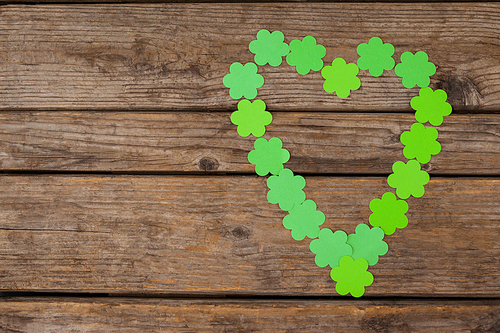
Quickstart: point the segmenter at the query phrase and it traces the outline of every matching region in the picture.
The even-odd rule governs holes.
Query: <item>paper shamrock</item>
[[[296,39],[291,41],[290,46],[291,51],[286,57],[287,63],[291,66],[295,66],[298,73],[302,75],[308,74],[311,70],[318,71],[323,68],[323,62],[322,58],[326,55],[326,49],[324,46],[316,44],[316,39],[311,36],[305,36],[302,41]]]
[[[294,176],[293,172],[289,169],[282,169],[277,176],[270,176],[267,181],[267,185],[270,190],[267,194],[268,201],[273,204],[279,204],[280,210],[289,211],[296,205],[300,204],[305,201],[306,195],[302,189],[305,187],[305,179],[301,176]]]
[[[283,163],[286,163],[290,157],[290,153],[286,149],[282,149],[282,140],[273,136],[268,142],[265,138],[260,138],[255,141],[254,146],[255,150],[250,151],[248,155],[248,161],[252,164],[254,164],[256,173],[260,176],[265,176],[269,173],[276,175],[283,169]]]
[[[352,247],[353,251],[351,257],[354,259],[363,258],[367,261],[369,265],[375,265],[378,261],[378,257],[384,255],[388,252],[388,244],[383,240],[384,236],[384,231],[378,227],[371,228],[365,224],[359,224],[356,228],[354,234],[348,235],[347,243]]]
[[[360,80],[357,76],[359,69],[357,65],[353,63],[346,64],[345,60],[341,58],[337,58],[332,62],[332,66],[326,66],[320,71],[325,80],[323,87],[326,92],[331,93],[336,92],[337,96],[341,98],[347,98],[352,90],[357,90],[360,86]]]
[[[257,95],[257,88],[263,87],[264,81],[263,75],[257,74],[258,67],[253,63],[248,63],[243,65],[237,61],[230,66],[230,73],[224,76],[223,81],[224,86],[230,88],[229,93],[230,97],[234,99],[239,99],[243,97],[247,99],[254,99]]]
[[[451,114],[452,108],[450,104],[446,102],[447,98],[447,94],[444,90],[438,89],[434,92],[430,87],[420,88],[419,95],[412,98],[410,104],[413,109],[416,110],[415,117],[418,122],[423,123],[429,121],[433,126],[437,126],[441,125],[443,121],[443,117]]]
[[[357,52],[360,57],[357,62],[358,67],[363,70],[369,70],[370,75],[377,77],[381,76],[384,70],[389,70],[393,69],[395,65],[395,61],[392,56],[393,56],[395,50],[393,44],[385,43],[378,37],[372,37],[367,44],[362,42],[357,48]]]
[[[257,34],[257,39],[249,43],[249,51],[255,54],[254,59],[255,63],[262,66],[268,63],[275,67],[281,65],[282,61],[282,57],[287,55],[290,50],[288,44],[284,43],[284,34],[280,31],[275,31],[271,33],[267,29],[262,29]]]
[[[368,267],[367,261],[363,258],[359,258],[355,260],[349,256],[345,256],[340,259],[339,266],[332,269],[330,275],[333,280],[337,282],[336,287],[336,291],[341,295],[345,295],[349,293],[354,297],[361,297],[365,291],[365,287],[371,285],[374,279],[372,274],[367,271]]]
[[[316,203],[312,200],[306,200],[301,204],[297,204],[290,210],[288,215],[283,218],[283,226],[291,231],[292,238],[299,241],[304,239],[306,236],[312,239],[317,238],[320,231],[319,226],[325,222],[325,214],[317,209]]]
[[[319,231],[319,238],[311,241],[310,245],[310,249],[315,255],[315,263],[320,267],[325,267],[329,265],[332,268],[339,266],[339,261],[342,257],[351,255],[353,250],[351,246],[347,244],[347,235],[344,231],[338,230],[334,232],[328,228],[324,228]]]
[[[370,202],[369,207],[372,212],[369,218],[369,223],[374,227],[380,227],[386,235],[390,235],[394,233],[397,228],[401,229],[406,227],[408,224],[408,217],[405,215],[408,210],[408,205],[406,201],[397,199],[393,192],[387,192],[383,194],[381,199],[377,198],[374,199]]]
[[[424,185],[428,183],[430,179],[429,174],[425,171],[422,170],[419,162],[415,160],[410,160],[406,163],[399,161],[395,162],[392,167],[393,174],[389,175],[387,182],[389,186],[396,189],[397,196],[402,199],[406,199],[411,195],[418,198],[424,195]]]
[[[272,121],[272,116],[270,112],[266,111],[266,104],[261,100],[256,100],[253,102],[243,99],[238,104],[238,111],[233,112],[231,115],[231,122],[238,126],[237,129],[238,134],[243,137],[247,137],[251,134],[257,137],[259,137],[265,134],[265,126],[270,124]]]
[[[432,63],[428,61],[428,56],[424,51],[419,51],[414,54],[410,52],[404,52],[401,56],[401,62],[395,68],[395,74],[400,77],[402,77],[402,82],[403,86],[409,89],[414,87],[416,85],[422,88],[427,87],[430,83],[430,76],[434,75],[436,71],[436,66]]]
[[[426,128],[420,123],[414,123],[411,127],[410,131],[406,131],[401,134],[400,140],[405,146],[403,153],[406,158],[411,159],[416,158],[418,162],[423,164],[429,162],[431,158],[431,155],[437,155],[441,150],[441,144],[435,140],[438,138],[438,131],[433,127]]]

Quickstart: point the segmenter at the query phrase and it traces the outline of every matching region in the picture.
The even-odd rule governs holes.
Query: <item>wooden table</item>
[[[204,3],[26,4],[13,0],[0,8],[0,250],[0,332],[183,332],[206,331],[231,332],[500,332],[500,4],[492,2],[468,3]],[[432,175],[423,198],[409,198],[409,226],[386,238],[391,250],[370,270],[376,278],[361,299],[339,296],[326,268],[317,268],[307,240],[295,242],[281,223],[285,213],[266,201],[266,177],[258,177],[246,159],[255,139],[239,137],[229,117],[237,105],[221,82],[231,63],[253,61],[247,45],[261,28],[283,31],[287,42],[312,34],[327,50],[325,64],[338,57],[357,62],[356,46],[376,35],[395,46],[397,62],[402,52],[425,50],[438,68],[430,87],[445,89],[455,112],[438,128],[443,151],[423,167]],[[415,121],[409,103],[419,88],[405,89],[392,69],[377,79],[361,71],[361,88],[344,101],[323,91],[320,72],[301,77],[289,66],[259,68],[267,83],[258,91],[274,118],[264,137],[279,136],[292,156],[286,166],[307,178],[306,196],[315,200],[328,219],[323,226],[352,233],[357,224],[368,221],[370,200],[389,190],[386,179],[394,162],[403,158],[399,136]]]

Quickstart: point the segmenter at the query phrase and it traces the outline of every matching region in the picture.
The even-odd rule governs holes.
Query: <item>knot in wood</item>
[[[219,165],[218,161],[212,158],[208,157],[204,157],[199,161],[198,165],[199,169],[203,171],[214,171],[218,169]]]

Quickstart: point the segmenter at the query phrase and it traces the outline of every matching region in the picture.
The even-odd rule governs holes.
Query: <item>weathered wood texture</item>
[[[4,332],[46,333],[73,332],[120,332],[270,332],[274,333],[285,332],[428,332],[452,333],[463,332],[498,332],[500,328],[500,301],[360,301],[312,301],[290,300],[263,301],[205,300],[180,300],[109,298],[104,299],[46,298],[14,298],[4,300],[0,304],[0,329]]]
[[[326,64],[339,56],[351,62],[357,61],[356,46],[376,35],[396,46],[396,60],[402,52],[424,50],[438,67],[438,72],[432,79],[432,88],[444,88],[449,94],[450,101],[456,110],[498,110],[500,103],[500,3],[438,3],[434,4],[402,3],[322,3],[293,5],[285,4],[177,4],[4,6],[0,8],[0,110],[52,110],[232,110],[236,105],[221,82],[231,63],[252,61],[253,56],[248,50],[248,44],[262,28],[284,31],[287,42],[310,34],[327,47]],[[417,88],[405,89],[392,70],[378,79],[361,72],[362,88],[347,99],[340,99],[322,90],[323,79],[318,71],[305,76],[298,75],[292,67],[285,65],[276,68],[260,67],[267,83],[259,91],[259,97],[266,102],[270,110],[380,110],[396,111],[410,110],[409,99],[419,93]]]
[[[0,114],[0,168],[4,170],[47,170],[137,172],[195,172],[206,171],[229,172],[254,172],[247,159],[248,152],[253,149],[254,138],[242,138],[236,132],[236,127],[230,121],[230,113],[98,113],[8,112]],[[400,134],[409,129],[414,120],[412,115],[374,114],[303,113],[283,112],[274,114],[273,124],[269,126],[265,138],[279,136],[291,154],[291,159],[285,166],[299,173],[380,174],[391,174],[391,165],[398,160],[405,160],[402,154],[404,146],[399,141]],[[433,174],[462,175],[500,175],[500,117],[489,115],[468,116],[464,115],[446,117],[444,124],[439,129],[442,152],[431,159],[423,168]]]
[[[106,177],[76,176],[2,176],[0,180],[0,217],[2,224],[0,231],[0,289],[6,291],[54,291],[131,292],[296,295],[337,295],[328,269],[315,266],[308,240],[295,242],[281,223],[285,213],[267,202],[265,179],[251,176],[216,177],[190,176],[114,176]],[[375,276],[375,281],[365,295],[411,295],[500,296],[500,204],[500,179],[432,178],[422,199],[409,199],[409,226],[386,238],[391,249],[371,270]],[[384,178],[353,178],[307,177],[306,193],[328,217],[323,226],[352,233],[356,225],[368,221],[370,200],[381,195],[389,189]]]

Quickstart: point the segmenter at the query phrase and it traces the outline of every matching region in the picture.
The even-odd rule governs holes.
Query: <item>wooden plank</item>
[[[266,179],[250,176],[215,177],[193,176],[37,176],[2,176],[0,180],[0,288],[4,291],[46,291],[196,293],[201,294],[336,295],[328,269],[315,267],[308,240],[296,242],[281,224],[285,213],[266,201]],[[392,296],[402,295],[435,296],[439,295],[500,297],[500,179],[433,178],[427,187],[425,197],[418,199],[409,199],[409,226],[386,238],[391,250],[371,269],[376,280],[365,294]],[[307,177],[306,193],[328,217],[324,227],[353,233],[356,225],[369,219],[369,201],[388,190],[385,178]]]
[[[74,332],[191,332],[195,331],[212,332],[271,332],[275,333],[296,331],[319,332],[434,332],[446,333],[469,332],[497,332],[500,328],[500,304],[498,300],[457,301],[435,300],[373,301],[331,300],[327,301],[307,300],[240,301],[232,300],[178,300],[156,299],[102,298],[95,299],[55,298],[15,298],[3,300],[0,304],[0,328],[4,332],[58,332],[70,330]]]
[[[231,63],[252,61],[253,56],[248,50],[248,44],[262,28],[284,31],[287,42],[311,34],[327,48],[326,63],[343,56],[349,63],[357,61],[356,46],[376,35],[396,46],[396,60],[402,52],[425,50],[439,69],[430,86],[444,89],[450,94],[450,101],[456,110],[498,110],[500,101],[500,45],[500,3],[477,3],[321,3],[305,4],[169,4],[5,6],[1,7],[0,38],[0,110],[215,110],[232,110],[236,105],[221,82]],[[319,72],[304,76],[298,75],[292,67],[284,65],[277,68],[264,67],[260,69],[267,82],[259,91],[259,97],[266,102],[270,110],[329,110],[394,111],[409,110],[409,99],[418,94],[417,88],[406,89],[392,71],[377,79],[361,73],[362,88],[347,99],[340,99],[322,91],[323,80]]]
[[[1,170],[156,172],[196,172],[205,171],[254,173],[253,166],[247,162],[247,153],[253,149],[254,137],[240,138],[227,113],[99,113],[10,112],[0,114],[0,166]],[[413,115],[377,114],[313,113],[275,112],[273,122],[264,138],[279,136],[291,154],[291,159],[285,166],[299,173],[333,174],[390,174],[393,162],[403,159],[403,146],[399,141],[400,134],[409,129],[414,120]],[[447,118],[439,129],[442,152],[431,159],[423,168],[435,175],[499,175],[500,153],[500,117],[491,115],[454,115]]]

